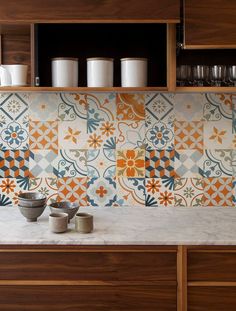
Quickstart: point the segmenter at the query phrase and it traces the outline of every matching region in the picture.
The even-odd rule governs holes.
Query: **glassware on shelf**
[[[209,75],[210,69],[209,71],[209,66],[203,65],[196,65],[192,67],[193,78],[193,82],[194,86],[198,86],[201,87],[208,84],[209,82]]]
[[[188,86],[192,84],[192,70],[190,65],[181,65],[177,67],[176,75],[177,81],[177,85],[180,86]]]
[[[225,85],[226,77],[226,66],[224,65],[214,65],[210,67],[210,72],[211,86],[221,87],[224,83]]]
[[[236,66],[234,65],[232,65],[228,67],[227,81],[229,81],[229,84],[234,86],[235,88],[236,86]]]

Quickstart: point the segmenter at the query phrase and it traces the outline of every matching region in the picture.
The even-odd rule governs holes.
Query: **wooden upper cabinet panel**
[[[236,48],[236,0],[184,0],[184,17],[185,25],[184,30],[185,36],[184,37],[185,48]]]
[[[147,0],[143,1],[131,0],[43,0],[39,1],[31,0],[0,0],[0,22],[10,21],[15,22],[48,22],[79,21],[104,20],[156,20],[162,22],[178,22],[180,17],[180,0]]]

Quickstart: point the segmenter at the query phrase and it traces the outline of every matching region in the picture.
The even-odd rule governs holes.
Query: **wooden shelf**
[[[3,92],[167,92],[169,88],[165,87],[141,87],[143,88],[137,87],[107,87],[109,88],[101,87],[72,87],[68,88],[60,87],[34,87],[28,86],[26,87],[0,87],[0,91]]]
[[[203,93],[208,92],[218,92],[223,93],[232,92],[236,92],[236,87],[176,87],[176,92],[199,92]]]

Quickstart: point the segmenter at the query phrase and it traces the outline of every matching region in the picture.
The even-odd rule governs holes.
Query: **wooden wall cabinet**
[[[204,48],[236,48],[236,0],[184,0],[184,47],[189,49]]]

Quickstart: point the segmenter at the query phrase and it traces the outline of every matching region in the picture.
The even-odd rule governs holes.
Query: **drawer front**
[[[176,252],[169,252],[165,253],[159,252],[104,252],[45,252],[35,252],[6,252],[0,253],[0,280],[77,280],[132,281],[176,281]]]
[[[60,311],[70,310],[71,311],[92,311],[131,310],[150,311],[154,310],[169,311],[176,311],[176,287],[145,286],[139,287],[131,286],[127,287],[85,286],[59,286],[0,286],[1,295],[0,296],[0,310],[9,311],[37,311],[41,310]]]
[[[236,281],[236,252],[193,252],[189,251],[187,259],[188,261],[188,281]]]
[[[229,311],[236,311],[236,287],[192,287],[188,289],[188,311],[220,311],[224,310]]]

